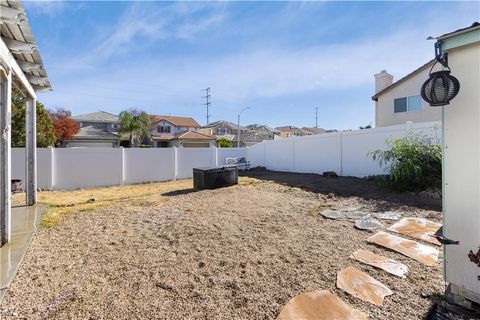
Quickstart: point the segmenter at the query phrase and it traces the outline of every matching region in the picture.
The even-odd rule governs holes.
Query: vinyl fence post
[[[263,165],[262,165],[265,169],[266,167],[266,145],[267,141],[264,140],[263,143]]]
[[[292,144],[293,150],[292,149],[293,157],[292,155],[293,161],[292,168],[292,172],[295,172],[295,160],[296,162],[295,158],[296,154],[295,155],[296,144],[296,140],[295,136],[293,136],[293,140]]]
[[[339,141],[340,151],[339,149],[340,155],[340,171],[339,176],[343,176],[343,133],[341,130],[339,133]]]
[[[178,172],[178,152],[177,147],[173,146],[172,149],[172,157],[171,161],[172,165],[172,181],[176,181]]]
[[[55,184],[55,167],[54,160],[55,162],[54,156],[55,150],[53,146],[48,146],[49,156],[49,160],[50,160],[49,164],[50,164],[48,172],[49,174],[48,189],[50,190],[54,190]]]
[[[216,146],[212,147],[212,164],[213,166],[217,166],[218,164],[218,150]]]
[[[120,149],[121,165],[121,174],[120,185],[123,186],[125,181],[125,151],[123,147],[121,146],[118,148]]]

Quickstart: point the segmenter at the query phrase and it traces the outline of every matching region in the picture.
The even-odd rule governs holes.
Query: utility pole
[[[209,111],[211,104],[211,96],[210,91],[211,93],[211,88],[209,87],[207,88],[202,90],[206,92],[206,95],[203,97],[201,97],[206,99],[206,103],[202,104],[206,106],[206,121],[207,125],[209,124],[209,120],[211,116],[209,112]]]
[[[240,117],[241,115],[244,111],[249,109],[249,107],[246,107],[242,109],[238,115],[238,120],[237,137],[237,148],[240,148]]]
[[[315,128],[318,128],[318,107],[315,107]]]

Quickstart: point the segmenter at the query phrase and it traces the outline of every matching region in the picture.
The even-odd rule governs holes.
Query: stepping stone
[[[374,219],[360,219],[355,222],[355,227],[358,229],[362,230],[373,231],[383,228],[383,225],[378,221]]]
[[[337,273],[337,287],[345,291],[351,295],[364,301],[369,302],[375,305],[380,306],[386,296],[392,295],[394,293],[389,288],[377,280],[366,274],[354,267],[350,266]]]
[[[366,212],[360,211],[348,211],[350,212],[346,212],[346,217],[350,219],[366,219],[370,217],[370,214]]]
[[[435,266],[437,262],[438,258],[439,250],[436,248],[418,243],[418,242],[406,239],[381,231],[380,231],[367,239],[367,242],[376,244],[400,253],[417,261],[423,264],[430,266]]]
[[[387,272],[396,276],[404,278],[408,272],[408,267],[405,265],[396,261],[374,253],[370,251],[364,250],[357,250],[349,257],[361,262],[383,270]]]
[[[331,219],[335,219],[334,220],[342,217],[343,215],[344,214],[340,211],[328,209],[323,211],[319,214],[325,218]]]
[[[305,320],[316,320],[323,319],[328,320],[332,319],[347,320],[353,319],[360,320],[368,319],[367,315],[360,311],[353,308],[338,297],[327,290],[318,290],[316,291],[303,293],[292,298],[283,308],[276,320],[296,320],[300,319]]]
[[[430,235],[437,233],[436,232],[443,226],[439,223],[437,223],[421,218],[404,218],[388,228],[388,230],[404,235],[408,236],[428,242],[437,245],[441,245],[435,238]]]
[[[378,219],[385,220],[399,220],[402,216],[403,215],[399,212],[391,211],[387,211],[385,212],[377,212],[373,214],[374,217]]]

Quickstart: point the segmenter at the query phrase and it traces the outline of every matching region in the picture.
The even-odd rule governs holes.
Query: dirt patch
[[[343,218],[336,220],[325,219],[314,213],[326,208],[355,208],[362,211],[395,210],[412,217],[427,217],[434,221],[440,221],[440,214],[416,197],[379,191],[371,182],[347,178],[324,178],[313,175],[262,172],[257,180],[245,180],[241,185],[215,190],[174,192],[165,190],[162,196],[169,199],[160,205],[147,201],[132,205],[116,203],[91,209],[72,212],[55,227],[40,230],[34,239],[16,279],[7,293],[0,309],[2,319],[29,319],[41,316],[60,319],[274,319],[289,300],[300,293],[318,290],[329,290],[351,305],[375,319],[418,319],[427,313],[435,296],[444,293],[440,261],[435,267],[428,267],[401,255],[367,243],[370,233],[354,229],[354,221]],[[337,272],[349,266],[353,266],[375,278],[390,288],[395,293],[385,298],[382,306],[378,307],[350,296],[335,287]],[[408,265],[410,272],[403,280],[349,258],[358,249],[368,250]],[[381,221],[387,228],[392,222]]]

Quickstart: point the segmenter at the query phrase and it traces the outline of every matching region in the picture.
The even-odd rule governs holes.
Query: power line
[[[315,107],[315,128],[318,128],[318,107]]]
[[[206,121],[207,125],[209,124],[209,120],[211,116],[209,113],[209,111],[211,104],[211,96],[210,91],[211,93],[211,88],[209,87],[201,90],[206,91],[206,95],[207,96],[201,97],[206,99],[206,103],[202,104],[206,106]]]

